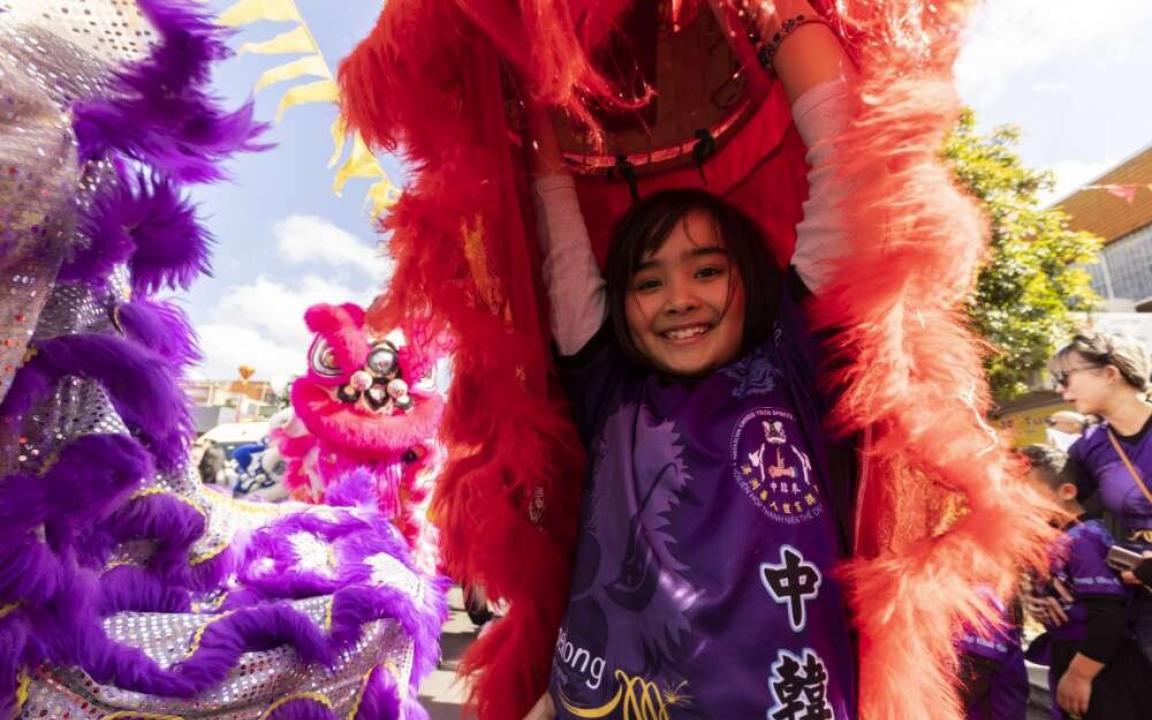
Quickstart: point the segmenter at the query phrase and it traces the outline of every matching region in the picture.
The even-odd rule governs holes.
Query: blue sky
[[[362,204],[366,181],[351,181],[342,198],[331,192],[332,171],[325,167],[332,150],[329,129],[336,109],[326,104],[293,107],[268,135],[276,149],[238,159],[231,166],[233,181],[196,192],[209,226],[217,238],[215,277],[200,281],[184,299],[207,357],[197,373],[210,378],[233,378],[240,363],[256,367],[256,377],[281,382],[302,368],[309,338],[302,321],[303,309],[315,302],[369,301],[387,279],[388,264],[375,250],[376,237]],[[1152,143],[1152,94],[1147,91],[1152,65],[1152,1],[1134,0],[990,0],[971,27],[970,40],[956,67],[962,100],[975,107],[983,127],[1012,122],[1023,128],[1022,154],[1028,166],[1055,169],[1061,179],[1057,197]],[[382,5],[380,0],[296,0],[332,68],[370,30]],[[282,56],[241,55],[220,66],[216,76],[218,92],[237,102],[247,98],[261,72],[288,59]],[[291,23],[263,23],[242,29],[235,43],[263,40],[292,27]],[[287,85],[273,85],[256,96],[257,115],[270,120]],[[393,157],[381,160],[395,180],[402,171]],[[219,11],[233,0],[208,0]]]

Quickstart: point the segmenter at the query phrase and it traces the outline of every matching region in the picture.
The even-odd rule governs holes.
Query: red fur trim
[[[453,576],[483,583],[491,597],[510,603],[499,630],[472,646],[462,664],[471,673],[470,699],[482,720],[521,718],[543,691],[567,593],[568,559],[575,540],[583,462],[581,445],[557,400],[557,388],[550,382],[545,313],[538,286],[536,241],[527,230],[531,214],[520,163],[507,145],[500,60],[495,46],[472,22],[478,14],[505,12],[503,4],[477,1],[468,4],[472,19],[448,0],[395,0],[387,4],[374,31],[340,67],[345,114],[368,142],[390,148],[402,143],[415,169],[406,191],[385,222],[397,264],[388,293],[369,311],[369,323],[377,328],[403,327],[405,318],[428,318],[427,334],[448,332],[457,345],[453,360],[454,382],[440,431],[449,457],[437,486],[432,513],[440,527],[444,566]],[[539,5],[556,9],[563,22],[578,16],[557,0]],[[530,508],[538,496],[545,505],[540,523],[533,523]],[[575,97],[570,75],[563,76],[567,93]],[[531,38],[511,28],[516,43]],[[546,13],[531,23],[548,23]]]
[[[849,0],[838,5],[868,41],[860,44],[861,72],[855,90],[857,120],[838,142],[844,181],[855,189],[843,208],[855,233],[854,254],[837,269],[833,285],[811,304],[817,327],[836,328],[829,381],[845,391],[835,412],[834,424],[847,431],[871,428],[867,481],[859,509],[858,559],[846,568],[861,641],[861,717],[870,720],[954,720],[962,715],[955,692],[953,638],[961,622],[977,628],[996,621],[995,611],[979,593],[980,584],[1004,593],[1013,587],[1021,565],[1043,565],[1045,547],[1053,533],[1046,523],[1048,506],[1024,484],[1005,447],[984,420],[989,400],[980,364],[980,344],[967,329],[959,308],[969,293],[985,250],[985,224],[974,203],[954,186],[951,171],[940,161],[940,149],[959,112],[951,72],[969,2],[927,4],[916,0],[898,0],[880,5],[868,0]],[[962,492],[971,512],[939,537],[933,537],[945,495]]]
[[[463,662],[480,720],[521,718],[544,689],[553,645],[564,607],[582,471],[581,451],[551,385],[534,228],[522,168],[507,143],[501,62],[512,68],[530,92],[581,113],[580,100],[605,99],[587,58],[626,0],[390,0],[373,32],[340,67],[345,116],[370,144],[394,150],[402,146],[414,169],[410,185],[385,222],[397,264],[389,291],[368,313],[373,327],[400,327],[405,317],[427,317],[429,332],[448,331],[456,343],[454,382],[441,430],[450,458],[433,500],[447,567],[457,577],[483,582],[492,596],[510,601],[509,616],[472,647]],[[952,638],[961,623],[992,615],[974,586],[1011,587],[1017,565],[1043,563],[1045,505],[1025,488],[981,418],[988,405],[976,346],[956,308],[970,287],[982,252],[983,224],[971,203],[957,192],[939,158],[941,140],[956,116],[950,71],[968,2],[843,0],[862,73],[857,87],[859,120],[841,141],[847,179],[856,189],[848,208],[860,249],[812,311],[818,327],[837,328],[832,381],[847,388],[835,417],[839,430],[870,429],[869,480],[860,497],[858,559],[846,569],[861,638],[861,717],[867,720],[956,720]],[[757,216],[778,242],[777,257],[785,258],[802,196],[803,156],[786,119],[767,119],[757,144],[741,138],[728,152],[764,151],[764,163],[750,168],[722,152],[705,169],[729,198]],[[627,191],[619,183],[602,192],[582,182],[582,200],[598,208],[585,216],[611,223]],[[934,538],[947,496],[962,492],[972,512],[944,534]],[[544,521],[533,525],[528,512],[538,492],[544,494]],[[779,88],[761,105],[761,114],[779,106]],[[652,185],[690,181],[653,177]]]

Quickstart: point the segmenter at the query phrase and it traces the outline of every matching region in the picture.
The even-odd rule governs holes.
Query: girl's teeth
[[[697,327],[680,330],[669,331],[667,334],[670,339],[684,339],[702,334],[707,329],[701,325]]]

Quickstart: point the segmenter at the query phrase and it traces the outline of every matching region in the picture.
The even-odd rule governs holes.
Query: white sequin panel
[[[372,569],[371,582],[375,584],[394,587],[400,590],[405,594],[414,598],[418,604],[423,601],[424,593],[424,582],[415,573],[394,557],[386,553],[382,553],[366,558],[364,562]]]

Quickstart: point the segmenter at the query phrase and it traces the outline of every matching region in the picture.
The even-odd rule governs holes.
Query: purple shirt
[[[996,606],[1007,624],[1001,628],[993,628],[986,632],[977,632],[968,628],[957,641],[958,650],[968,655],[985,659],[996,667],[990,676],[984,696],[975,700],[966,713],[967,720],[1024,720],[1027,712],[1027,705],[1030,689],[1022,646],[1020,629],[1008,616],[1008,611],[998,599],[989,594],[989,600]]]
[[[1037,596],[1052,597],[1058,600],[1068,619],[1063,625],[1047,627],[1047,632],[1033,640],[1026,657],[1039,664],[1051,666],[1050,650],[1053,643],[1081,642],[1086,638],[1088,614],[1085,598],[1098,597],[1127,599],[1129,594],[1119,577],[1106,563],[1106,554],[1114,541],[1106,528],[1095,519],[1074,524],[1066,530],[1053,554],[1049,580],[1036,586]],[[1049,688],[1054,699],[1059,678],[1054,671],[1049,671]],[[1061,718],[1058,706],[1052,703],[1052,718]]]
[[[1106,423],[1092,428],[1069,449],[1069,465],[1077,470],[1077,482],[1081,497],[1087,497],[1098,489],[1104,506],[1122,521],[1129,535],[1124,544],[1138,551],[1152,551],[1152,505],[1122,461],[1109,440]],[[1148,483],[1152,483],[1152,433],[1145,429],[1129,440],[1117,435],[1117,439],[1136,469]]]
[[[855,654],[843,592],[831,571],[845,554],[828,498],[827,461],[817,408],[779,332],[776,340],[702,379],[682,382],[632,370],[609,341],[579,372],[573,389],[590,447],[591,477],[586,487],[570,599],[554,655],[550,687],[559,718],[743,718],[847,720],[856,718]]]
[[[1050,579],[1037,587],[1037,595],[1056,598],[1067,616],[1067,622],[1057,627],[1050,627],[1047,634],[1055,641],[1079,641],[1084,639],[1088,615],[1084,597],[1114,597],[1126,599],[1129,593],[1118,576],[1106,563],[1106,555],[1113,542],[1112,537],[1099,521],[1089,520],[1072,525],[1066,532],[1052,559]],[[1067,592],[1061,594],[1057,583]]]

